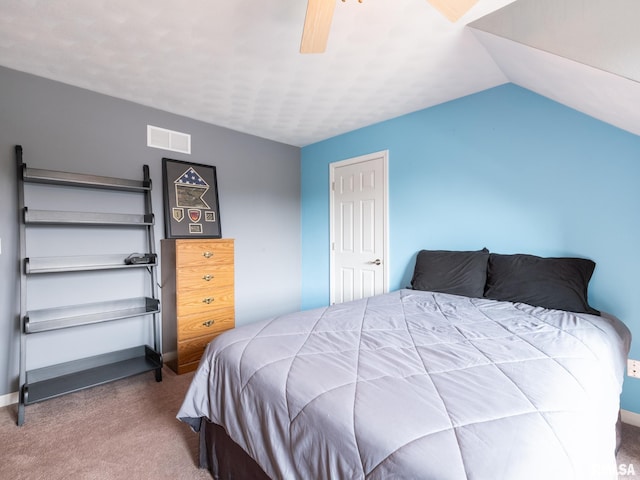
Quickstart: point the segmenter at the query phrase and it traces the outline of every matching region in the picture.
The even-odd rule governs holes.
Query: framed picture
[[[200,164],[167,158],[163,158],[164,209],[165,217],[165,238],[221,238],[221,231],[216,172],[216,166]]]

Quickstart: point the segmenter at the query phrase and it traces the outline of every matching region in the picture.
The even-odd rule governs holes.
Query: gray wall
[[[127,178],[141,178],[143,164],[149,164],[154,187],[153,206],[156,217],[155,233],[158,252],[160,239],[164,237],[162,183],[162,156],[213,165],[217,168],[222,233],[225,238],[234,238],[236,247],[236,324],[241,325],[274,315],[299,309],[301,268],[300,229],[300,150],[295,147],[244,134],[30,75],[0,67],[0,316],[0,396],[17,391],[19,337],[18,324],[18,288],[19,278],[16,175],[14,146],[21,143],[25,152],[24,162],[30,167],[79,172]],[[124,322],[109,333],[101,327],[90,327],[85,331],[56,332],[49,342],[32,342],[37,366],[60,356],[82,356],[96,347],[99,351],[120,347],[121,343],[137,343],[138,338],[147,335],[139,325]],[[186,155],[146,147],[146,128],[148,124],[188,133],[192,135],[192,155]],[[102,283],[77,281],[73,294],[81,304],[83,298],[92,299]],[[63,234],[55,233],[41,242],[47,248],[70,248]],[[86,204],[76,210],[103,211],[102,196],[87,198]],[[98,239],[107,249],[109,240]]]

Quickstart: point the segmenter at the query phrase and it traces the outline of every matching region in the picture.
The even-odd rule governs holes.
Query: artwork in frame
[[[163,158],[164,211],[165,215],[165,238],[222,238],[221,230],[216,171],[215,166],[201,164],[166,158]]]

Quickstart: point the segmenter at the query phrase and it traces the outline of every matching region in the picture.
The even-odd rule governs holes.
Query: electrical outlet
[[[640,378],[640,361],[636,360],[628,359],[627,362],[627,375],[631,377],[638,378]]]

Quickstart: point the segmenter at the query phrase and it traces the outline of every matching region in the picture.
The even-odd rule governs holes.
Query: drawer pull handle
[[[206,258],[207,258],[207,259],[212,257],[213,256],[213,252],[208,251],[204,251],[202,255]]]
[[[214,301],[214,298],[212,297],[207,297],[207,298],[202,299],[203,303],[210,304]]]
[[[206,327],[210,327],[216,322],[213,320],[204,321],[202,325]]]
[[[214,278],[213,275],[207,274],[202,277],[205,281],[209,281],[213,279]]]

